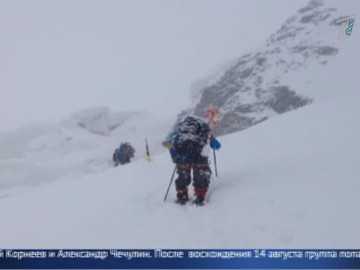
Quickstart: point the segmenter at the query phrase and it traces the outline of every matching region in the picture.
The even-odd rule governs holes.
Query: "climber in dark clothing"
[[[175,181],[177,196],[177,203],[184,204],[189,200],[188,191],[188,187],[191,182],[191,170],[193,170],[193,184],[196,197],[194,201],[197,205],[202,205],[204,202],[205,196],[209,186],[211,174],[211,170],[209,166],[208,156],[204,150],[210,142],[210,147],[214,149],[219,149],[221,145],[211,134],[211,129],[209,124],[204,120],[195,116],[187,116],[181,121],[177,123],[171,132],[163,143],[163,146],[169,148],[172,159],[176,166],[178,177]]]
[[[135,151],[135,150],[130,143],[126,142],[120,144],[119,148],[115,149],[113,156],[114,165],[117,166],[120,164],[123,165],[123,164],[130,163],[132,157],[133,159]]]

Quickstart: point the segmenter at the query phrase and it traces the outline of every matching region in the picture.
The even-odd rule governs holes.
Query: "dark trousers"
[[[172,156],[173,160],[176,165],[178,177],[175,181],[176,189],[179,197],[183,196],[180,194],[187,194],[187,188],[193,179],[193,185],[195,189],[195,193],[198,195],[204,196],[209,185],[211,176],[211,170],[209,164],[208,157],[202,156],[201,153],[203,149],[203,146],[197,142],[189,140],[181,142],[181,144],[175,145],[175,147],[177,154],[176,156]]]
[[[193,184],[194,188],[208,188],[210,182],[211,174],[211,170],[208,163],[206,158],[206,163],[202,163],[192,164],[186,163],[178,164],[176,165],[178,177],[175,181],[176,190],[177,189],[181,189],[185,188],[189,185],[190,185],[192,178],[193,180]],[[191,177],[191,173],[192,171],[192,176],[194,177]]]

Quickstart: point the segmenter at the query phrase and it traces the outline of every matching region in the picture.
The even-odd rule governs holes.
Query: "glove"
[[[172,147],[172,143],[169,141],[163,141],[162,143],[163,147],[166,147],[164,148],[170,149]]]
[[[172,132],[167,135],[165,139],[162,143],[163,146],[168,149],[172,148],[173,141],[176,134],[173,130]]]
[[[221,148],[221,143],[213,136],[211,136],[210,141],[210,147],[215,150],[217,150]]]

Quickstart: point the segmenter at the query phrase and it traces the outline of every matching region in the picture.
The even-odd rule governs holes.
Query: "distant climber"
[[[120,164],[122,165],[125,164],[130,163],[131,160],[134,156],[135,150],[131,144],[127,142],[122,142],[119,147],[120,148],[115,149],[113,156],[114,165],[117,166]]]

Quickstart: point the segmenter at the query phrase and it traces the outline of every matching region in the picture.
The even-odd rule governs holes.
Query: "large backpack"
[[[209,124],[202,119],[194,116],[187,116],[184,120],[179,123],[176,128],[173,139],[173,146],[177,152],[189,155],[194,152],[201,153],[202,149],[207,143],[209,135],[210,129]]]
[[[132,158],[133,157],[134,157],[135,150],[134,149],[131,145],[132,144],[125,142],[127,143],[122,143],[121,148],[120,146],[120,151],[124,153],[127,156]]]

